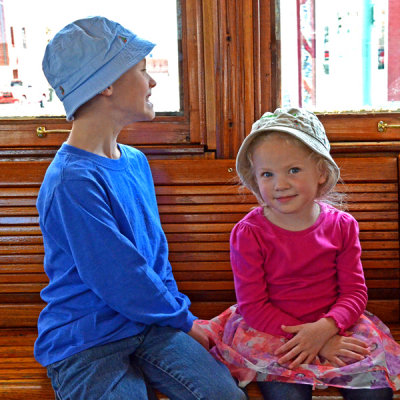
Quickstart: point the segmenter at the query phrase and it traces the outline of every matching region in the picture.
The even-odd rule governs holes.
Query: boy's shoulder
[[[145,154],[140,150],[132,146],[123,144],[119,144],[118,146],[119,146],[121,153],[121,157],[125,158],[128,163],[137,163],[145,165],[149,165],[148,160]]]
[[[94,162],[94,159],[88,155],[89,156],[84,156],[76,154],[64,148],[58,151],[53,161],[50,165],[47,171],[46,175],[50,175],[59,174],[60,180],[62,181],[89,178],[94,175],[92,174],[98,170],[98,164]]]
[[[115,160],[104,157],[67,145],[63,145],[57,153],[47,172],[53,171],[60,174],[63,179],[90,178],[102,171],[109,170],[124,170],[128,165],[133,163],[137,167],[148,164],[146,157],[140,150],[130,146],[119,144],[121,155],[120,159]]]
[[[140,150],[132,146],[124,144],[119,143],[118,145],[121,151],[128,155],[134,155],[140,157],[146,158],[143,152]]]

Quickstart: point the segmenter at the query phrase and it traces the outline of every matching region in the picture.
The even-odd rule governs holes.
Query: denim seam
[[[169,372],[149,359],[148,359],[145,357],[135,354],[135,357],[139,358],[150,364],[154,367],[158,369],[169,376],[174,380],[184,387],[185,389],[193,395],[195,399],[200,400],[201,400],[201,398],[196,396],[196,395],[189,387],[174,376]]]
[[[57,383],[57,391],[55,391],[56,397],[59,400],[63,400],[63,399],[60,393],[60,389],[61,387],[59,379],[59,375],[58,371],[54,368],[53,371],[55,375],[55,379]]]

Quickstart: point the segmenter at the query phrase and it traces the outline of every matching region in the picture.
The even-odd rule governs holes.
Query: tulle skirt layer
[[[249,327],[239,313],[236,304],[212,320],[200,320],[196,321],[206,332],[213,346],[210,351],[215,358],[225,364],[242,387],[246,386],[250,381],[276,381],[307,384],[320,388],[331,386],[346,388],[377,388],[390,387],[395,390],[400,389],[400,345],[394,341],[387,326],[375,316],[366,311],[349,331],[351,335],[368,343],[371,351],[370,355],[361,361],[344,360],[348,365],[341,367],[336,367],[321,358],[317,359],[313,364],[304,364],[293,370],[277,363],[278,357],[273,354],[287,339],[283,337],[263,333]]]

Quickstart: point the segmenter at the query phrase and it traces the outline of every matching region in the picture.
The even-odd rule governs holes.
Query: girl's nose
[[[288,183],[284,176],[277,175],[275,176],[274,189],[278,191],[284,190],[288,188]]]
[[[156,86],[157,82],[150,76],[149,85],[150,88],[152,88]]]

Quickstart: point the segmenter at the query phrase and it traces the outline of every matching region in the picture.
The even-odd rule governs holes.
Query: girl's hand
[[[204,331],[200,326],[195,323],[194,322],[192,328],[188,333],[189,337],[190,336],[198,342],[207,350],[209,350],[209,341],[208,337]]]
[[[310,364],[318,354],[326,342],[339,331],[335,323],[332,318],[322,318],[316,322],[303,324],[295,326],[282,326],[282,330],[286,332],[295,334],[295,336],[276,350],[275,355],[286,353],[284,356],[278,359],[278,363],[283,364],[292,361],[288,367],[293,369],[304,363]]]
[[[340,359],[340,356],[360,361],[366,357],[370,352],[366,343],[361,340],[351,337],[341,336],[336,334],[327,341],[320,350],[319,355],[320,355],[333,365],[337,367],[341,367],[347,365],[344,361]]]

